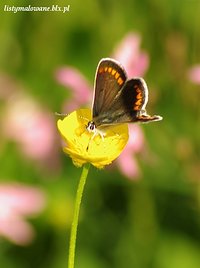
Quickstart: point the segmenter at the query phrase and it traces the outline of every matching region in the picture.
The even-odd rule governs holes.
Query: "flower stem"
[[[76,245],[77,230],[78,224],[79,215],[81,202],[85,184],[86,182],[87,176],[89,171],[90,165],[89,163],[88,163],[84,165],[77,190],[75,203],[74,214],[71,229],[70,240],[69,249],[68,268],[74,268],[75,251]]]

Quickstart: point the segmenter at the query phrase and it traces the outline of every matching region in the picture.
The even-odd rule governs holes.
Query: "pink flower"
[[[44,209],[45,203],[45,197],[44,193],[40,190],[36,188],[28,186],[17,184],[11,184],[5,183],[0,185],[0,235],[6,238],[16,244],[21,245],[26,245],[30,243],[33,239],[35,234],[34,230],[31,225],[25,219],[26,216],[31,216],[35,215],[39,213]]]
[[[35,160],[37,160],[40,165],[47,165],[50,167],[54,166],[55,167],[58,163],[58,151],[57,132],[55,126],[55,120],[52,114],[43,108],[30,96],[24,93],[23,88],[20,88],[16,83],[15,88],[12,84],[12,90],[10,95],[5,100],[4,111],[4,115],[2,121],[2,131],[5,137],[12,140],[16,142],[23,153],[27,156]],[[11,83],[4,83],[4,91],[8,90]]]
[[[136,34],[131,32],[127,34],[124,38],[117,46],[114,50],[113,57],[119,61],[125,68],[129,78],[134,77],[140,76],[144,76],[144,75],[148,68],[149,64],[149,59],[148,54],[140,49],[141,38],[139,34]]]
[[[193,67],[189,69],[188,76],[191,81],[195,84],[200,85],[200,65],[197,65],[193,66]]]
[[[143,150],[144,144],[144,136],[142,130],[138,125],[134,124],[129,124],[129,140],[127,145],[124,150],[121,154],[119,158],[116,160],[123,174],[127,176],[128,178],[132,179],[139,176],[140,172],[135,155],[141,151]]]
[[[149,65],[149,60],[148,56],[146,52],[140,50],[141,39],[139,35],[131,32],[125,36],[125,37],[120,43],[114,50],[112,57],[119,61],[125,68],[129,78],[139,76],[143,76]],[[92,87],[79,71],[73,68],[69,68],[65,67],[57,70],[56,74],[56,78],[59,83],[71,89],[72,94],[72,98],[65,103],[65,107],[64,111],[68,112],[78,108],[82,105],[86,105],[87,103],[91,103],[92,97]],[[129,130],[129,134],[130,138],[123,152],[116,161],[124,175],[132,179],[138,177],[139,173],[139,168],[137,162],[135,158],[135,154],[140,152],[143,148],[144,137],[143,133],[141,129],[138,125],[130,125]]]
[[[70,101],[67,101],[64,106],[64,111],[69,112],[75,110],[81,106],[87,104],[92,98],[92,88],[89,83],[86,79],[77,69],[69,67],[65,67],[58,69],[56,72],[56,78],[59,83],[64,86],[71,89],[72,97],[71,95]]]

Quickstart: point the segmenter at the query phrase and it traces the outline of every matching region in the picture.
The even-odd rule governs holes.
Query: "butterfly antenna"
[[[70,114],[62,113],[55,112],[55,115],[58,116],[68,116]]]

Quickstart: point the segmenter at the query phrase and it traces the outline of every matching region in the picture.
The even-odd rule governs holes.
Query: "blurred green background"
[[[74,66],[81,71],[92,84],[96,67],[99,60],[110,55],[118,42],[130,31],[140,34],[142,39],[141,47],[149,54],[150,64],[145,76],[150,89],[149,112],[160,114],[164,118],[162,122],[141,126],[145,136],[145,150],[136,156],[141,174],[139,179],[131,180],[124,177],[117,168],[101,170],[91,168],[83,198],[77,243],[76,268],[138,267],[143,268],[200,268],[200,149],[200,87],[189,81],[187,74],[190,67],[200,62],[200,26],[199,21],[200,1],[196,0],[143,0],[108,1],[102,0],[65,0],[61,1],[53,0],[46,1],[2,0],[0,6],[0,70],[2,74],[12,80],[14,85],[22,84],[25,92],[51,113],[62,111],[63,101],[70,97],[70,91],[58,84],[55,78],[56,69],[65,65]],[[41,189],[46,195],[47,201],[45,209],[36,217],[28,219],[36,231],[35,239],[25,246],[20,246],[0,236],[0,267],[5,268],[22,268],[37,267],[62,268],[67,267],[68,247],[70,227],[76,190],[81,171],[74,166],[68,156],[63,155],[61,145],[59,149],[59,163],[51,169],[48,162],[46,170],[38,162],[26,157],[17,145],[1,133],[0,150],[0,183],[11,183],[16,182]],[[45,6],[56,5],[63,6],[70,5],[70,11],[64,14],[60,12],[20,12],[16,13],[3,11],[5,4],[20,6]],[[0,102],[1,113],[0,118],[1,122],[5,120],[6,99],[2,98]],[[8,90],[4,84],[0,84],[1,92]],[[156,96],[151,102],[151,94]],[[58,117],[54,116],[55,124]]]

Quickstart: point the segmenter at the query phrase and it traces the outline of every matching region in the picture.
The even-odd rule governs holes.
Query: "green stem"
[[[76,245],[77,230],[78,224],[79,215],[81,202],[85,184],[90,166],[90,164],[88,163],[84,165],[77,190],[75,203],[74,214],[71,229],[70,240],[69,249],[68,268],[74,268],[75,251]]]

